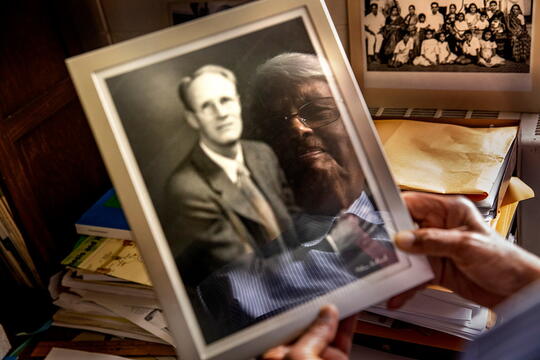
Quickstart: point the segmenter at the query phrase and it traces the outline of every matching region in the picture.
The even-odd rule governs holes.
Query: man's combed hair
[[[235,76],[233,72],[221,66],[209,64],[210,65],[205,65],[197,69],[191,76],[187,76],[181,79],[178,87],[178,91],[180,99],[185,109],[193,112],[194,110],[192,107],[191,102],[189,96],[189,88],[194,80],[200,76],[204,74],[211,73],[218,74],[229,80],[236,85],[237,81]]]

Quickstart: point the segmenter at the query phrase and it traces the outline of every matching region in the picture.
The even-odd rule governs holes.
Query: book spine
[[[119,239],[126,240],[133,240],[132,232],[130,230],[126,230],[111,228],[91,226],[89,225],[76,224],[76,232],[81,235],[85,235],[103,237]]]

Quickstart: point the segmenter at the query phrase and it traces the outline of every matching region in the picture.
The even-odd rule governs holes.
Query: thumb
[[[322,308],[317,318],[290,350],[288,355],[290,359],[319,359],[318,355],[322,353],[325,349],[334,339],[338,326],[338,312],[335,306],[331,305],[327,305]]]
[[[445,257],[464,260],[464,257],[474,256],[476,246],[472,246],[475,241],[484,241],[479,234],[456,229],[425,228],[412,231],[404,231],[400,232],[395,235],[395,242],[398,247],[404,251],[416,254],[421,254],[430,256]]]

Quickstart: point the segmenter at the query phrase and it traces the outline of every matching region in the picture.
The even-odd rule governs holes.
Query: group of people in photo
[[[489,68],[502,65],[509,61],[517,63],[529,63],[531,40],[521,3],[504,4],[505,8],[497,0],[457,1],[441,8],[439,2],[431,2],[429,11],[419,13],[414,3],[409,4],[406,10],[401,8],[399,1],[371,1],[367,14],[364,18],[364,26],[369,64],[386,64],[391,67],[399,67],[406,64],[424,67],[449,64],[475,64]]]

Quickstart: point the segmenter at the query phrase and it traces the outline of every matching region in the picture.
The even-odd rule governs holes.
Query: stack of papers
[[[496,217],[498,210],[508,186],[508,182],[515,166],[516,150],[516,146],[513,146],[508,152],[502,164],[490,190],[486,198],[481,200],[478,200],[474,202],[476,206],[486,221],[490,221]]]
[[[472,128],[456,125],[406,120],[380,120],[375,123],[380,136],[393,174],[399,186],[404,189],[444,194],[463,194],[476,201],[486,199],[491,191],[517,134],[517,126],[506,127]]]
[[[506,226],[511,208],[506,208],[504,219],[500,220],[503,201],[515,163],[515,147],[514,143],[518,127],[508,127],[472,128],[448,124],[407,120],[379,120],[375,121],[393,176],[401,189],[443,194],[462,194],[473,200],[486,221],[499,222],[501,227]],[[374,313],[441,331],[470,340],[485,330],[488,323],[489,310],[464,299],[445,289],[433,288],[420,292],[402,308],[396,311],[390,311],[383,305],[373,307],[368,310]]]
[[[453,293],[428,288],[418,293],[401,308],[394,311],[386,309],[386,304],[381,304],[367,309],[371,312],[407,322],[441,331],[466,339],[472,339],[481,333],[486,330],[486,326],[489,318],[489,310],[471,302],[461,298]]]
[[[74,250],[62,263],[68,267],[66,271],[52,278],[49,290],[54,300],[54,304],[60,308],[53,317],[53,325],[101,332],[117,336],[159,343],[174,344],[164,318],[161,307],[156,298],[137,248],[132,241],[106,238],[87,237],[82,239]]]
[[[125,280],[144,285],[151,286],[151,283],[138,250],[134,242],[130,240],[124,240],[113,238],[107,238],[91,236],[81,237],[75,248],[62,262],[62,265],[80,270],[84,270],[88,273],[109,275],[112,277]]]

